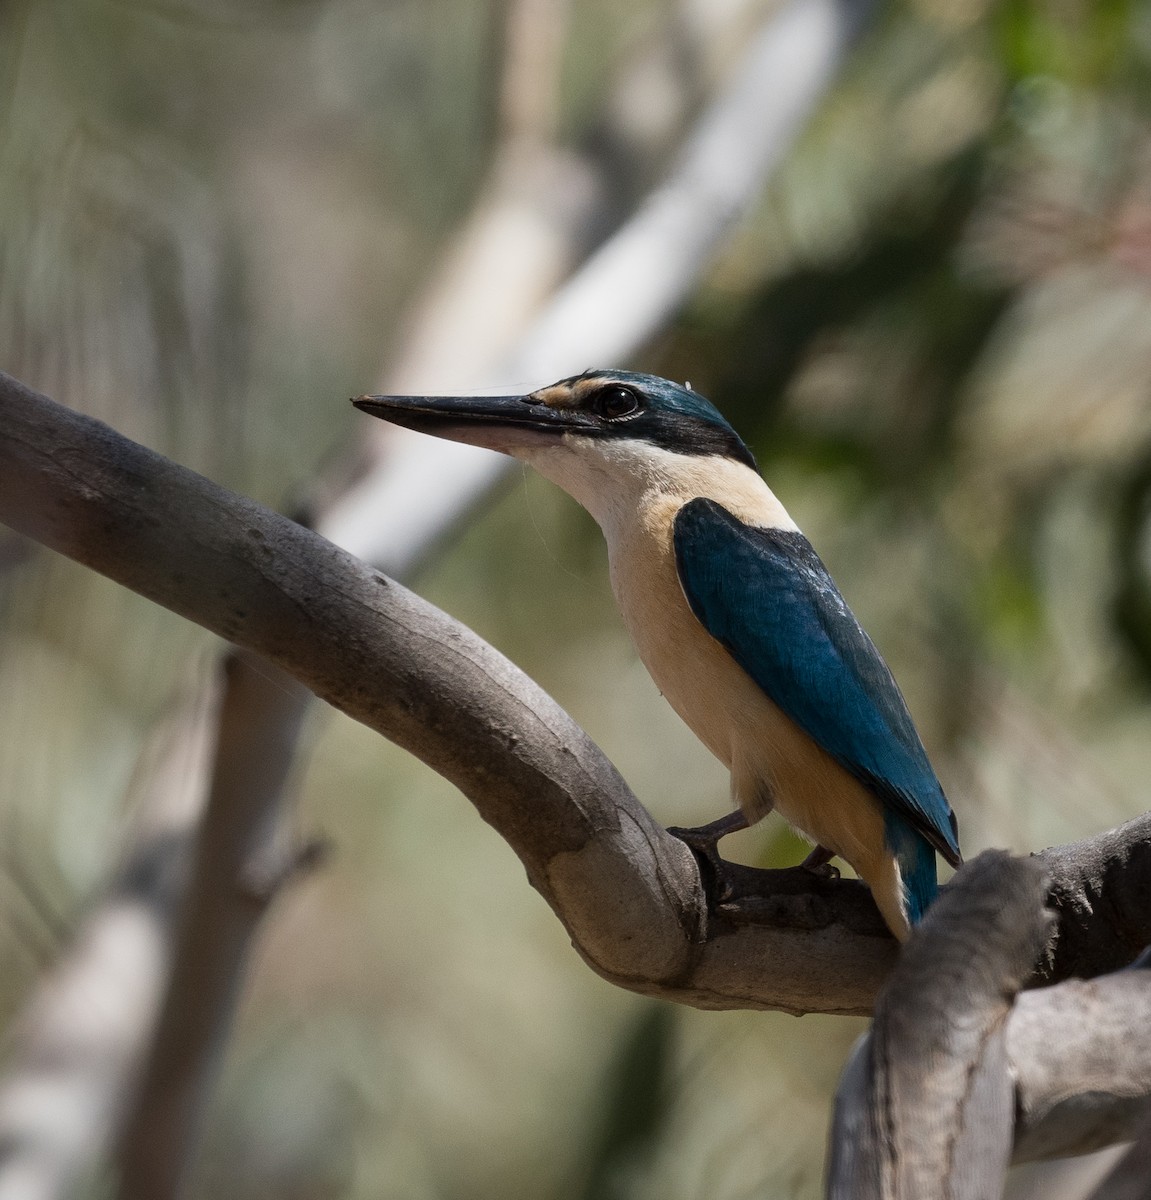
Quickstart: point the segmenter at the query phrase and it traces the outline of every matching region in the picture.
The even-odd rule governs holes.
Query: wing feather
[[[809,541],[797,532],[746,525],[715,501],[700,498],[686,503],[676,516],[673,533],[679,578],[692,612],[774,702],[842,766],[874,792],[893,815],[905,818],[954,866],[961,861],[954,815],[930,764],[898,687],[884,660],[851,611]]]

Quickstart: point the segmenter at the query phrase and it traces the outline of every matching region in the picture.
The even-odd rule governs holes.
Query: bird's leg
[[[710,868],[721,900],[728,896],[732,890],[727,871],[728,863],[718,854],[717,843],[726,835],[740,831],[749,827],[749,822],[741,809],[737,809],[703,826],[690,828],[670,827],[667,832],[684,842],[691,848],[700,862]]]
[[[835,855],[835,852],[821,845],[816,845],[802,863],[802,867],[816,874],[839,878],[839,872],[837,868],[827,866]]]
[[[745,815],[741,809],[737,809],[703,826],[689,828],[675,827],[669,828],[668,832],[694,848],[704,852],[709,849],[713,851],[719,840],[728,835],[748,828],[749,824]]]

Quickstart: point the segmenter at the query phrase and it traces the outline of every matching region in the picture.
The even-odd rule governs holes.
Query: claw
[[[716,901],[721,903],[732,898],[735,893],[735,888],[728,871],[729,864],[718,853],[717,844],[724,836],[748,828],[748,822],[742,811],[736,810],[721,818],[700,827],[689,828],[671,827],[666,831],[685,843],[692,850],[700,864],[704,874],[709,878]]]
[[[840,877],[840,872],[838,868],[830,865],[830,860],[835,856],[835,852],[821,845],[817,845],[809,854],[800,865],[815,874],[825,878],[836,879]]]

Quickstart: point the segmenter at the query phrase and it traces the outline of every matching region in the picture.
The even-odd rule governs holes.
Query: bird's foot
[[[721,818],[700,827],[688,828],[670,827],[667,832],[684,842],[693,852],[716,900],[722,902],[731,898],[736,890],[731,875],[730,864],[718,854],[717,844],[724,836],[748,828],[748,822],[742,811],[736,810]]]
[[[805,869],[823,878],[836,879],[840,877],[840,870],[831,864],[830,860],[835,856],[835,852],[821,845],[817,845],[803,861],[800,865]]]

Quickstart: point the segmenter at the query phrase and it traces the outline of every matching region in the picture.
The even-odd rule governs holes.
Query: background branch
[[[203,785],[214,748],[221,689],[217,674],[203,671],[196,687],[154,731],[141,756],[130,794],[136,817],[124,858],[104,896],[81,926],[67,954],[33,991],[12,1034],[10,1054],[0,1084],[0,1200],[49,1200],[69,1194],[116,1127],[154,1027],[171,960],[176,913],[189,866],[194,829],[205,798]]]
[[[435,337],[435,351],[420,354],[387,379],[387,389],[523,390],[596,365],[627,363],[684,301],[735,221],[755,202],[768,171],[781,161],[804,120],[824,95],[871,6],[870,0],[791,0],[758,31],[732,80],[700,117],[664,182],[553,296],[500,364],[474,364],[468,380],[443,377],[444,346],[456,346],[450,337]],[[493,453],[396,430],[371,435],[383,439],[384,457],[315,522],[327,538],[394,575],[406,576],[420,556],[508,472],[509,461]],[[486,295],[491,287],[489,271],[468,279]]]
[[[1151,1120],[1144,1120],[1137,1131],[1137,1136],[1132,1146],[1107,1175],[1091,1193],[1088,1200],[1140,1200],[1147,1195],[1148,1181],[1151,1177]]]
[[[118,1158],[121,1172],[120,1194],[127,1200],[159,1200],[177,1193],[203,1106],[203,1095],[217,1068],[252,936],[279,886],[293,873],[298,853],[277,837],[280,808],[298,730],[308,707],[309,693],[290,676],[248,652],[235,651],[223,662],[224,688],[208,803],[195,846],[191,875],[173,948],[173,964],[150,1053],[126,1121]]]

